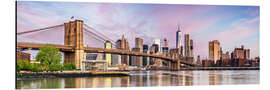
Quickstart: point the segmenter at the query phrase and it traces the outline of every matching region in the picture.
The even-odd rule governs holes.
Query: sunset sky
[[[84,23],[94,28],[114,40],[120,39],[122,34],[127,38],[131,46],[134,47],[135,37],[140,37],[144,39],[144,43],[149,45],[153,43],[153,39],[162,39],[167,38],[170,48],[175,48],[177,24],[180,24],[181,30],[184,34],[190,34],[190,38],[194,40],[194,49],[195,57],[200,54],[202,58],[208,58],[208,42],[211,40],[219,40],[223,49],[223,52],[229,51],[230,52],[236,47],[244,46],[251,49],[251,57],[259,56],[259,25],[260,23],[259,6],[233,6],[197,5],[163,4],[157,4],[113,3],[98,3],[82,2],[78,3],[70,2],[33,2],[19,1],[17,4],[17,32],[21,32],[61,24],[68,22],[71,16],[75,16],[75,19],[80,19],[84,21]]]

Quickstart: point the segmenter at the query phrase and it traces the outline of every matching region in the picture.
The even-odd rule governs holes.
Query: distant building
[[[121,55],[117,54],[112,54],[112,65],[116,66],[114,65],[120,65],[121,63]],[[121,40],[120,39],[116,41],[115,46],[116,49],[121,49]]]
[[[163,55],[169,56],[168,55],[169,50],[168,46],[168,42],[166,38],[164,40],[164,44],[162,48],[162,51]]]
[[[218,40],[213,40],[215,41],[210,41],[209,44],[209,59],[214,61],[214,63],[218,62],[216,61],[220,59],[220,44]]]
[[[214,63],[214,61],[213,60],[203,59],[202,62],[202,66],[205,67],[209,67],[213,65]]]
[[[182,46],[181,45],[180,52],[181,57],[184,57],[185,56],[184,52],[185,53],[184,51],[184,47]]]
[[[169,56],[173,58],[178,59],[180,58],[179,53],[178,55],[179,49],[177,48],[173,48],[175,49],[170,49],[169,52]]]
[[[154,41],[154,45],[155,44],[158,46],[157,51],[157,52],[161,52],[161,43],[160,39],[155,39]]]
[[[180,49],[181,47],[181,41],[182,31],[181,33],[180,28],[178,24],[176,35],[176,48]],[[180,53],[179,52],[179,54],[180,54]]]
[[[142,66],[142,57],[138,56],[131,56],[131,60],[130,65],[135,66]],[[132,51],[136,52],[140,52],[140,48],[132,48]]]
[[[121,44],[121,48],[122,50],[126,50],[129,51],[130,49],[129,44],[126,40],[124,36],[125,35],[122,35]],[[129,65],[129,56],[127,55],[121,55],[121,64]]]
[[[201,65],[200,55],[198,55],[197,58],[196,64]]]
[[[185,57],[191,57],[190,48],[190,39],[189,34],[186,34],[184,35],[185,39],[185,47],[184,45],[185,49],[184,47],[185,54]]]
[[[111,59],[112,61],[112,55],[110,54],[105,54],[104,57],[107,62],[107,65],[110,66],[112,65]],[[112,49],[112,43],[110,41],[106,41],[104,46],[106,46],[103,48],[108,49]]]
[[[139,48],[141,53],[143,50],[143,39],[141,38],[136,38],[135,41],[135,48]]]
[[[149,57],[143,56],[143,66],[146,66],[150,64],[149,59]],[[149,49],[148,51],[149,48],[148,45],[143,45],[143,53],[149,53]]]
[[[191,38],[190,43],[190,57],[194,57],[194,53],[193,48],[194,48],[193,44],[193,40]]]
[[[143,52],[143,39],[141,38],[136,38],[135,41],[135,48],[133,48],[133,51],[139,52]],[[135,64],[137,66],[143,66],[143,59],[142,61],[143,57],[139,56],[133,56],[134,58],[134,60],[132,60]],[[132,59],[133,59],[133,58],[132,57]]]
[[[165,37],[164,39],[164,43],[163,47],[168,47],[168,41]]]
[[[225,67],[226,66],[231,66],[231,58],[229,52],[226,52],[224,55],[222,52],[221,57],[222,62],[221,66]]]
[[[154,49],[154,53],[158,53],[159,51],[159,45],[157,44],[153,44],[152,47]]]
[[[242,44],[241,48],[235,48],[231,55],[233,66],[239,67],[243,66],[247,66],[244,64],[250,64],[248,63],[250,59],[250,49],[244,49],[244,47]]]

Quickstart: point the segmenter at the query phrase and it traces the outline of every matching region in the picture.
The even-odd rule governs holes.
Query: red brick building
[[[30,61],[31,54],[19,51],[16,52],[17,56],[17,60],[26,60]]]

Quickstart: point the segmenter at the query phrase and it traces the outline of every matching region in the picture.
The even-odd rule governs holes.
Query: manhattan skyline
[[[221,46],[225,52],[227,51],[231,52],[236,47],[240,47],[240,45],[245,45],[245,47],[251,49],[251,57],[253,58],[259,55],[259,23],[260,19],[259,17],[259,6],[237,6],[193,5],[171,4],[157,4],[113,3],[96,3],[84,2],[80,3],[60,2],[31,2],[19,1],[17,4],[17,32],[21,32],[54,25],[61,24],[64,22],[68,22],[70,17],[73,16],[77,19],[82,19],[86,24],[90,25],[100,32],[116,41],[116,40],[121,38],[123,33],[129,42],[131,47],[135,47],[135,38],[140,37],[144,39],[144,44],[152,44],[154,39],[158,39],[162,40],[167,37],[169,48],[175,48],[176,42],[175,37],[178,23],[180,26],[180,30],[185,34],[190,34],[190,38],[194,40],[194,56],[200,55],[203,58],[208,57],[208,42],[212,40],[218,40],[221,42]],[[182,46],[183,44],[184,37],[182,37]]]

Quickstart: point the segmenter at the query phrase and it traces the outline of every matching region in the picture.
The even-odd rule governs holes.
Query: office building
[[[218,62],[216,61],[220,59],[220,44],[218,40],[213,40],[215,41],[210,41],[209,44],[209,59],[214,61],[214,63]]]

